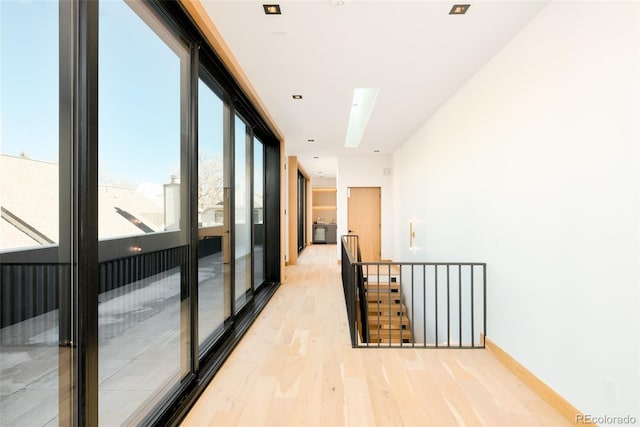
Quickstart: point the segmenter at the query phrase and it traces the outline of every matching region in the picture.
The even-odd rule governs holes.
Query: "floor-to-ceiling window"
[[[235,308],[236,312],[240,310],[248,300],[251,287],[252,264],[251,259],[251,226],[252,222],[251,213],[251,162],[251,131],[248,125],[240,116],[236,114],[234,125],[234,206],[234,223],[235,291]]]
[[[189,328],[184,319],[188,314],[188,306],[183,304],[188,268],[188,212],[185,200],[185,183],[188,179],[181,154],[187,143],[189,72],[189,51],[187,46],[161,22],[153,12],[140,3],[120,1],[101,1],[100,6],[99,39],[99,143],[98,228],[100,244],[101,275],[98,313],[99,331],[99,420],[101,425],[137,424],[167,394],[177,387],[189,370],[188,355]]]
[[[223,323],[230,315],[230,247],[229,210],[230,162],[225,134],[225,112],[229,109],[224,104],[218,88],[207,73],[203,71],[198,87],[198,267],[198,339],[201,353],[206,348],[206,344],[222,332]]]
[[[71,303],[72,245],[69,227],[69,195],[71,191],[68,178],[70,172],[69,140],[61,136],[60,122],[68,118],[67,110],[60,109],[60,44],[68,48],[71,39],[59,36],[60,14],[56,2],[1,2],[0,8],[0,190],[0,425],[55,425],[68,423],[72,407],[71,388]],[[37,35],[28,29],[38,28]],[[67,108],[70,103],[64,102],[61,108]]]
[[[254,259],[253,266],[253,270],[254,280],[253,278],[254,289],[259,288],[265,279],[265,259],[264,255],[265,239],[264,216],[264,149],[263,144],[258,138],[254,138],[253,145],[253,212],[252,216],[253,228],[253,255]]]
[[[59,425],[163,425],[226,357],[260,307],[268,298],[252,298],[260,286],[259,295],[271,295],[279,280],[279,143],[176,2],[112,0],[51,2],[0,2],[0,110],[1,116],[0,163],[0,425],[32,426]],[[269,194],[264,183],[273,182]]]

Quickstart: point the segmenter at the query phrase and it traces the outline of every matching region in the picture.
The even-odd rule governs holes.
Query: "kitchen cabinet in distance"
[[[329,244],[337,244],[337,224],[313,224],[312,233],[312,242],[315,244],[320,244],[324,243]]]

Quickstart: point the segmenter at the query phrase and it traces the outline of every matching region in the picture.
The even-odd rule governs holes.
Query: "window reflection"
[[[180,187],[181,89],[180,80],[186,58],[186,51],[162,25],[137,2],[129,2],[140,14],[135,13],[124,1],[102,1],[100,8],[99,102],[99,238],[102,239],[178,230],[180,219]],[[146,16],[144,22],[140,16]]]
[[[253,150],[253,229],[254,235],[253,239],[254,273],[254,288],[257,289],[264,281],[264,271],[265,267],[264,250],[265,239],[264,218],[264,180],[263,176],[264,152],[262,141],[254,137]]]
[[[251,168],[250,159],[250,143],[248,125],[236,114],[235,123],[234,162],[235,192],[234,196],[235,204],[235,221],[234,228],[235,250],[235,290],[236,312],[247,302],[248,292],[251,288],[251,220],[250,177]]]
[[[186,130],[186,101],[188,82],[188,51],[141,2],[104,1],[100,3],[99,47],[99,201],[100,285],[98,313],[99,331],[99,420],[101,425],[136,425],[177,385],[188,370],[188,329],[185,315],[188,311],[188,299],[184,299],[188,268],[187,233],[179,222],[186,217],[181,186],[184,177],[181,162],[181,148]]]
[[[99,186],[92,189],[71,188],[72,158],[59,153],[71,153],[71,141],[61,124],[71,122],[72,100],[61,97],[73,76],[63,70],[71,66],[72,46],[64,47],[60,24],[59,7],[69,2],[2,2],[0,17],[0,112],[3,120],[0,129],[0,321],[0,425],[69,425],[74,416],[70,354],[87,350],[71,340],[72,314],[98,316],[98,383],[87,384],[91,393],[98,389],[100,425],[139,425],[175,392],[190,369],[190,260],[196,248],[190,246],[188,192],[197,191],[198,245],[198,342],[204,355],[231,315],[231,293],[235,290],[237,310],[247,303],[252,284],[259,286],[264,279],[263,144],[252,136],[251,127],[222,102],[222,92],[208,75],[199,82],[199,132],[198,188],[189,189],[185,153],[189,153],[189,56],[186,47],[146,6],[147,2],[108,0],[100,2],[99,30]],[[82,273],[69,258],[73,243],[70,229],[71,202],[87,192],[98,192],[98,212],[91,211],[77,222],[92,227],[98,219],[99,248],[98,307],[72,306],[71,279]],[[24,28],[38,28],[37,37],[29,37]]]
[[[230,314],[229,242],[228,199],[228,162],[225,155],[223,119],[224,121],[224,103],[209,86],[200,79],[199,83],[198,106],[198,220],[199,224],[198,239],[198,319],[199,323],[198,338],[202,351],[206,340],[214,338],[215,333],[220,332],[224,321]]]
[[[59,189],[60,161],[69,161],[59,158],[59,10],[56,2],[3,2],[0,6],[0,150],[0,425],[36,426],[57,422],[66,414],[60,414],[60,401],[68,400],[70,391],[59,384],[68,384],[71,372],[59,370],[60,354],[67,354],[69,338],[61,331],[60,324],[67,324],[68,312],[59,308],[70,300],[64,291],[70,287],[70,266],[68,257],[59,250],[59,241],[66,238],[68,230],[60,230],[60,198],[68,189]],[[26,28],[38,28],[38,36],[31,36]]]

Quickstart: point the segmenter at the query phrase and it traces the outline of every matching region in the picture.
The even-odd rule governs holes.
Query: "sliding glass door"
[[[258,289],[263,283],[265,279],[265,258],[264,254],[265,242],[264,209],[264,148],[263,144],[258,138],[254,138],[253,143],[253,213],[252,217],[253,227],[253,268],[254,280],[253,278],[254,289]]]
[[[60,84],[61,76],[66,76],[60,58],[61,52],[69,52],[72,41],[70,37],[60,35],[61,22],[66,22],[55,2],[15,2],[3,2],[0,6],[0,108],[2,119],[0,136],[0,425],[25,425],[67,424],[72,418],[74,378],[72,338],[73,288],[72,276],[77,275],[72,256],[75,249],[71,228],[71,209],[69,201],[72,190],[71,176],[72,164],[69,125],[71,107],[68,97],[61,103],[60,94],[68,95],[67,81]],[[38,37],[25,37],[26,28],[38,28]]]
[[[189,178],[183,154],[188,146],[190,67],[189,48],[154,13],[140,2],[102,1],[100,5],[99,42],[99,150],[98,223],[100,270],[98,317],[99,352],[99,424],[104,425],[140,424],[157,403],[162,401],[190,371],[188,278],[189,272],[189,238],[187,193]]]
[[[253,298],[256,292],[271,296],[279,280],[279,214],[280,144],[196,29],[179,2],[143,2],[123,0],[0,2],[0,87],[1,124],[0,138],[0,425],[67,426],[172,425],[177,407],[192,398],[201,381],[212,376],[268,298]]]
[[[250,297],[252,268],[251,215],[251,131],[248,125],[240,116],[236,114],[234,124],[234,185],[234,237],[235,309],[236,313],[243,307]]]
[[[198,340],[201,354],[222,331],[225,320],[229,318],[231,302],[230,271],[230,214],[229,209],[230,165],[228,135],[228,127],[225,123],[229,116],[229,109],[223,102],[220,90],[207,73],[202,70],[198,86],[198,232],[197,240],[198,262]]]

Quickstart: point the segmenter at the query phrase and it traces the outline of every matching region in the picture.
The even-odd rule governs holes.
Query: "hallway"
[[[184,427],[225,426],[362,426],[377,425],[400,426],[560,426],[571,425],[513,375],[486,350],[380,349],[351,349],[339,267],[335,260],[335,245],[313,245],[305,249],[295,266],[286,267],[286,279],[183,422]]]

